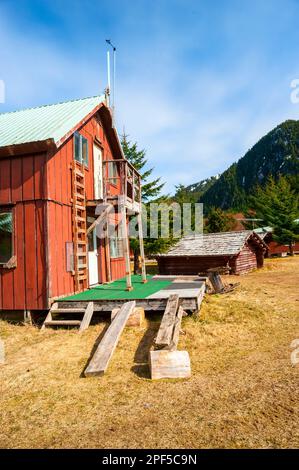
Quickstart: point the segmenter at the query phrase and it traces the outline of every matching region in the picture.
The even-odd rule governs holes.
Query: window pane
[[[117,256],[117,250],[116,239],[114,238],[110,238],[110,257],[112,258],[116,258]]]
[[[80,140],[80,135],[76,133],[75,132],[74,139],[74,158],[79,162],[81,162],[81,155]]]
[[[109,180],[109,182],[115,185],[117,185],[117,179],[116,177],[118,176],[117,167],[117,163],[112,161],[108,163],[108,177],[112,179]]]
[[[0,213],[0,264],[6,263],[10,260],[13,255],[13,242],[12,238],[13,234],[13,229],[12,212],[6,213]]]
[[[110,257],[113,258],[118,258],[123,256],[123,251],[122,240],[118,238],[114,237],[110,238]]]
[[[82,137],[82,160],[86,167],[87,165],[88,167],[88,142],[86,138]]]

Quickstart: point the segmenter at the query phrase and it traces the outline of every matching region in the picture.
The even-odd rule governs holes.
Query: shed
[[[267,245],[267,251],[264,257],[287,257],[290,252],[290,246],[286,245],[280,244],[274,240],[273,235],[273,227],[261,227],[253,230],[257,233],[264,241]],[[299,242],[295,241],[293,245],[293,254],[299,254]]]
[[[229,266],[231,269],[231,274],[244,274],[249,272],[254,269],[262,267],[267,246],[261,238],[254,231],[237,231],[231,232],[214,233],[184,237],[165,254],[158,254],[157,258],[160,274],[174,275],[175,274],[196,274],[201,272],[205,272],[209,269],[221,266]]]

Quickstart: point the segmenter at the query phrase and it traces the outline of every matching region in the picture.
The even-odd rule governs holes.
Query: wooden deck
[[[179,299],[179,305],[186,311],[193,313],[197,313],[200,309],[201,304],[205,291],[205,281],[201,280],[184,280],[177,277],[170,284],[154,293],[149,295],[144,298],[140,298],[140,291],[139,294],[139,298],[134,298],[134,290],[130,292],[130,300],[134,300],[136,303],[136,307],[141,307],[146,311],[164,311],[166,307],[169,297],[174,294],[178,295]],[[110,312],[116,308],[121,308],[124,303],[129,299],[123,298],[121,291],[118,299],[116,294],[112,300],[107,294],[107,298],[103,298],[103,294],[101,294],[101,298],[93,298],[94,312]],[[58,299],[59,304],[59,308],[86,308],[88,301],[74,296],[73,298],[63,299]]]

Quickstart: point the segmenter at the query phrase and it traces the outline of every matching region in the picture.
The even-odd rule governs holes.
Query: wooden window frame
[[[124,257],[122,243],[122,239],[118,237],[111,237],[109,240],[109,247],[111,261],[112,260],[122,259]],[[111,243],[112,240],[116,240],[116,246],[117,252],[115,256],[113,254],[112,256]]]
[[[11,213],[12,215],[12,237],[11,235],[12,241],[12,251],[10,259],[5,263],[0,263],[0,269],[12,269],[16,267],[17,265],[16,251],[15,247],[16,229],[16,220],[14,207],[10,205],[5,205],[5,204],[0,206],[0,214],[7,213]]]
[[[108,170],[107,168],[108,178],[108,182],[116,188],[117,188],[119,179],[119,174],[117,162],[115,162],[112,158],[110,161],[110,158],[107,162]],[[116,170],[116,175],[110,175],[110,168],[115,168]]]
[[[88,169],[89,167],[89,143],[88,139],[78,132],[74,132],[74,159]],[[76,157],[76,140],[79,139],[79,161]],[[87,156],[86,160],[83,160],[83,145],[86,144]]]

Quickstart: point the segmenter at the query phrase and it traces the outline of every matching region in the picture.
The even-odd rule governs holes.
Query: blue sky
[[[125,127],[126,132],[144,148],[157,176],[161,176],[166,185],[165,191],[173,192],[175,184],[189,184],[221,172],[240,157],[265,133],[284,119],[299,119],[299,104],[293,104],[290,99],[290,82],[299,77],[299,0],[213,0],[118,0],[111,2],[99,0],[50,0],[0,0],[0,77],[6,84],[6,102],[0,105],[0,112],[71,99],[101,94],[106,85],[106,38],[111,38],[117,46],[117,76],[116,95],[117,121],[120,132]]]

